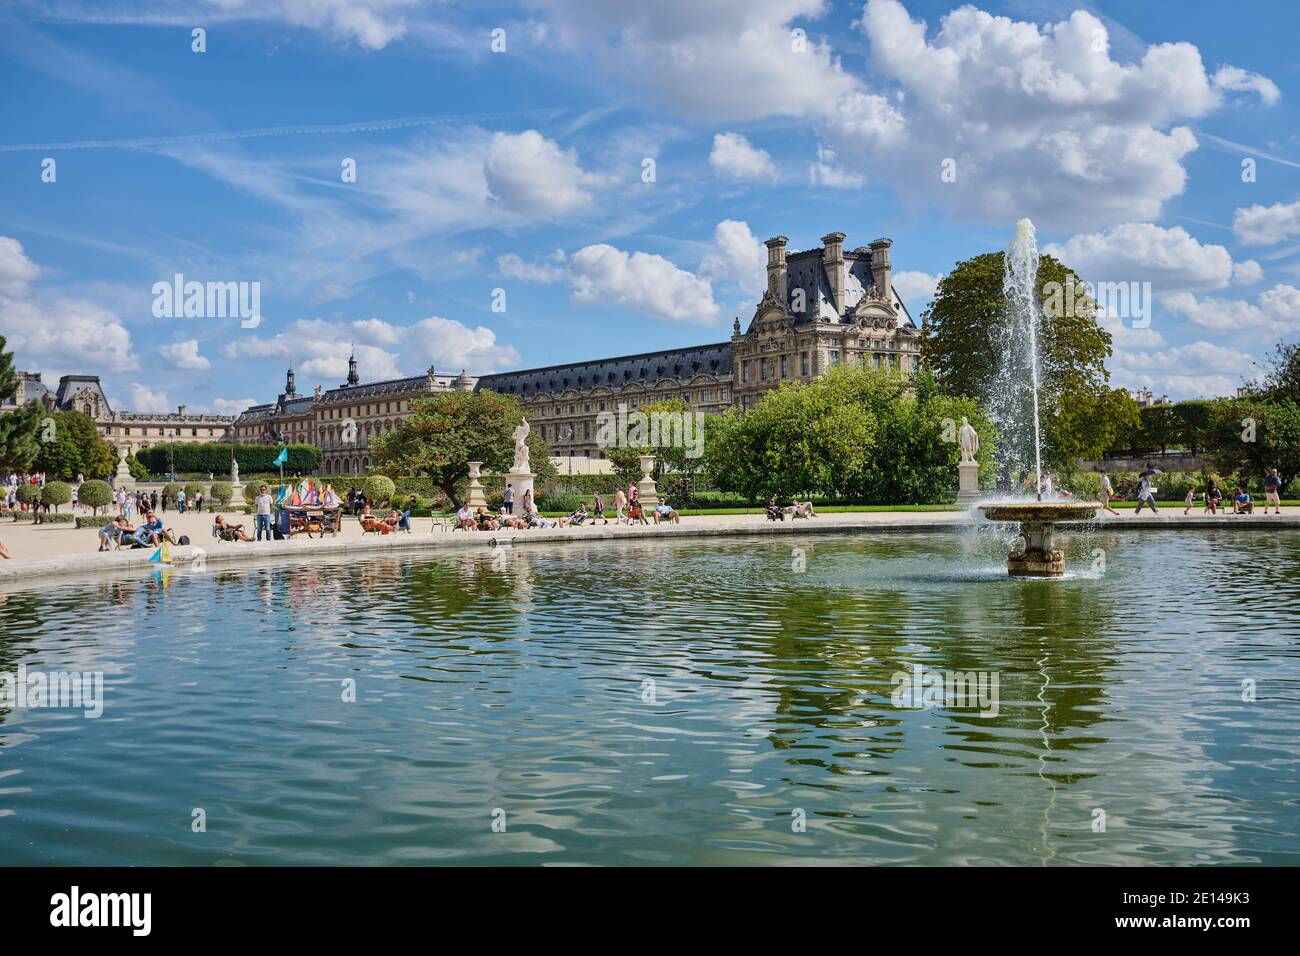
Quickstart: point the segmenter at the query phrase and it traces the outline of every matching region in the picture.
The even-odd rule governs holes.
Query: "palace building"
[[[768,239],[767,288],[744,329],[737,317],[729,341],[473,377],[428,371],[424,375],[362,384],[352,357],[346,384],[308,397],[297,395],[292,369],[276,402],[250,407],[233,422],[237,441],[255,443],[308,443],[321,447],[325,474],[354,474],[372,467],[369,439],[399,426],[416,398],[444,391],[488,389],[517,396],[556,457],[604,459],[597,442],[597,415],[625,406],[630,412],[665,399],[682,399],[703,414],[721,414],[731,407],[751,408],[764,393],[789,381],[811,381],[841,363],[913,374],[918,366],[920,331],[892,286],[891,240],[883,238],[846,252],[843,233],[830,233],[816,249],[788,253],[786,236]]]
[[[185,405],[179,405],[176,413],[129,412],[113,410],[97,375],[63,375],[54,389],[45,384],[39,372],[19,372],[17,392],[13,398],[0,403],[0,413],[20,407],[28,402],[37,401],[49,412],[77,411],[94,420],[98,434],[111,444],[120,458],[158,443],[173,442],[193,443],[221,441],[226,438],[233,419],[230,415],[187,414]]]

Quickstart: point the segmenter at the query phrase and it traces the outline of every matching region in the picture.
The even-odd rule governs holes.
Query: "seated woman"
[[[777,504],[775,497],[770,497],[765,509],[765,513],[768,520],[784,520],[785,510]]]
[[[1217,510],[1222,498],[1222,492],[1215,481],[1211,479],[1208,484],[1204,494],[1205,506],[1205,510],[1212,514],[1217,514]]]
[[[653,512],[655,523],[668,522],[679,524],[681,520],[680,515],[666,500],[661,500],[655,507]]]
[[[99,551],[109,550],[108,546],[111,542],[115,546],[114,550],[119,550],[125,546],[124,539],[133,535],[135,531],[125,517],[119,515],[99,529],[98,535],[99,539]]]
[[[213,522],[219,539],[225,541],[243,541],[248,542],[254,539],[245,532],[243,524],[231,524],[226,521],[223,515],[218,514]]]
[[[498,524],[494,517],[486,511],[485,506],[479,506],[475,512],[474,517],[478,530],[498,530]]]
[[[645,515],[643,506],[639,498],[629,501],[629,509],[628,516],[629,524],[636,522],[649,525],[649,522]]]

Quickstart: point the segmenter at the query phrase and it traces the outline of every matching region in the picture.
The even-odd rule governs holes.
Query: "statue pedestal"
[[[959,488],[957,500],[960,505],[978,500],[981,496],[978,481],[978,470],[979,466],[977,462],[963,462],[958,464],[959,478]]]
[[[125,457],[119,459],[113,485],[114,488],[123,488],[129,492],[135,490],[136,486],[136,481],[131,475]]]
[[[480,478],[481,462],[469,462],[469,479],[467,504],[472,510],[487,504]]]
[[[638,496],[644,509],[651,509],[659,503],[656,484],[651,474],[654,466],[654,457],[650,455],[641,455],[640,462],[643,476],[637,485]]]
[[[524,514],[523,501],[525,493],[532,493],[534,505],[536,508],[536,493],[534,489],[534,483],[535,475],[531,473],[519,473],[511,471],[506,476],[506,485],[512,488],[514,493],[513,514],[519,516]]]

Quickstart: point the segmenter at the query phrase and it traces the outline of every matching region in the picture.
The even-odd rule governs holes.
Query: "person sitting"
[[[785,512],[777,503],[775,497],[770,497],[765,509],[767,520],[784,520]]]
[[[113,550],[120,550],[124,545],[123,537],[133,535],[134,530],[124,516],[116,516],[99,530],[98,534],[99,540],[99,551],[110,550],[108,546],[111,542],[115,546]]]
[[[473,516],[474,521],[478,530],[482,530],[493,531],[498,530],[498,524],[494,517],[486,510],[485,506],[479,506]]]
[[[151,511],[147,516],[147,522],[134,530],[133,537],[136,546],[144,547],[152,545],[156,546],[165,540],[172,544],[176,543],[170,532],[164,530],[162,521]]]
[[[662,522],[670,522],[676,524],[680,524],[680,514],[665,500],[661,500],[653,509],[654,523],[658,524]]]
[[[360,519],[360,523],[364,533],[374,533],[382,535],[390,534],[393,530],[393,526],[387,522],[378,518],[372,515],[362,515]]]
[[[527,512],[528,526],[530,527],[546,529],[557,527],[557,521],[553,519],[549,519],[541,516],[535,508]]]
[[[628,508],[628,523],[630,524],[638,522],[642,524],[650,524],[645,515],[643,505],[639,498],[629,500]]]
[[[254,539],[245,532],[243,524],[231,524],[227,522],[223,515],[218,514],[214,521],[214,530],[218,538],[223,541],[240,541],[249,542]]]
[[[495,517],[499,527],[503,528],[520,529],[524,529],[528,526],[525,519],[511,514],[503,503]]]
[[[1240,514],[1244,513],[1249,514],[1253,513],[1253,502],[1250,495],[1241,486],[1237,486],[1233,501],[1234,514]]]
[[[477,526],[475,521],[473,512],[466,503],[459,508],[456,513],[456,519],[455,530],[474,530]]]
[[[582,501],[577,509],[570,515],[559,519],[560,527],[573,526],[581,525],[588,518],[589,514],[586,502]]]
[[[396,529],[411,533],[410,517],[413,505],[408,504],[407,508],[400,513],[395,510],[390,513],[390,521],[396,520]]]
[[[1222,493],[1215,481],[1211,479],[1208,484],[1204,494],[1205,510],[1212,514],[1217,514],[1217,509],[1222,499]]]

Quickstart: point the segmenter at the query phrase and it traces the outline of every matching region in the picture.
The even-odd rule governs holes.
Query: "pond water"
[[[1075,535],[1070,542],[1071,576],[1061,580],[1008,580],[1003,542],[990,535],[946,533],[624,541],[309,565],[276,563],[235,570],[162,571],[123,580],[55,580],[4,595],[0,608],[0,672],[103,672],[103,715],[91,719],[75,708],[0,707],[0,865],[510,864],[1299,864],[1300,532],[1156,531]],[[983,695],[921,693],[927,676],[959,674]]]

